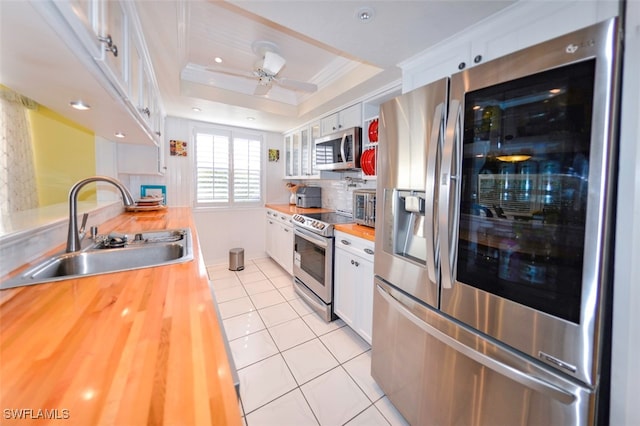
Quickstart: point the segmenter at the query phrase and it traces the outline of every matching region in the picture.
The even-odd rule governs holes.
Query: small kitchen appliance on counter
[[[370,227],[375,227],[376,192],[376,189],[359,189],[353,191],[353,213],[354,223]]]
[[[316,187],[305,186],[301,187],[298,187],[296,194],[296,207],[309,208],[320,207],[322,206],[321,197],[321,187]]]

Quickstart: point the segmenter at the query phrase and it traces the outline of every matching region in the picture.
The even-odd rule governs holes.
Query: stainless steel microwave
[[[354,169],[359,167],[361,148],[361,139],[362,129],[359,127],[354,127],[319,138],[314,141],[316,157],[316,168],[319,170],[337,170]]]

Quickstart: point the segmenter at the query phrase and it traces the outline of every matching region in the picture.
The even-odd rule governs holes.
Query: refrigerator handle
[[[432,235],[427,241],[426,264],[428,277],[431,283],[437,284],[439,275],[439,241],[436,206],[435,199],[438,193],[436,190],[438,184],[438,180],[436,174],[437,159],[441,156],[442,139],[444,138],[445,114],[445,107],[444,103],[440,103],[435,110],[431,135],[429,140],[426,170],[425,197],[427,204],[425,207],[425,223],[431,225]]]
[[[540,392],[568,405],[573,403],[576,399],[575,395],[562,388],[539,377],[534,376],[532,369],[527,368],[527,362],[513,362],[514,365],[500,361],[509,359],[508,351],[483,339],[482,344],[475,343],[479,347],[484,348],[483,352],[476,350],[455,338],[433,326],[420,318],[420,312],[417,314],[413,312],[428,309],[400,294],[396,297],[386,285],[378,282],[375,287],[379,295],[390,305],[424,332],[460,353],[495,372],[526,387]],[[476,341],[482,337],[477,335],[472,339]],[[406,303],[399,299],[407,298]],[[495,356],[489,356],[484,353],[491,353]],[[459,338],[461,333],[455,333]]]
[[[442,288],[449,289],[453,287],[456,258],[456,246],[459,211],[458,195],[460,183],[459,169],[460,153],[462,142],[462,106],[460,100],[451,100],[443,149],[440,176],[439,180],[438,213],[439,234],[440,238],[441,272]]]

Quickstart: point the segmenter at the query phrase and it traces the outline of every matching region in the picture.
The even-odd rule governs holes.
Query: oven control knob
[[[325,228],[325,224],[321,224],[323,223],[319,224],[319,229],[321,230]]]

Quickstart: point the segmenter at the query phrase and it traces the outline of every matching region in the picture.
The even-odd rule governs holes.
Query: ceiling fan
[[[253,51],[261,58],[255,63],[253,71],[249,72],[245,72],[216,67],[206,69],[210,71],[236,76],[253,79],[257,79],[258,84],[253,95],[264,96],[269,92],[274,83],[291,90],[313,93],[318,90],[316,84],[278,77],[278,73],[282,70],[286,63],[285,59],[277,53],[278,47],[274,43],[266,41],[257,41],[252,44]]]

